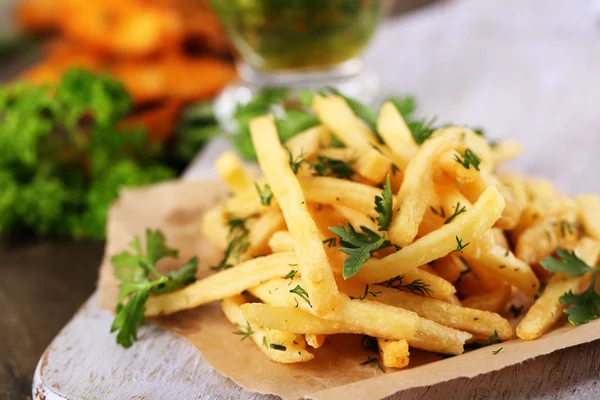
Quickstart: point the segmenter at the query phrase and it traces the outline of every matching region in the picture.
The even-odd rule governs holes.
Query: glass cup
[[[284,87],[291,89],[315,89],[327,86],[336,88],[346,95],[359,98],[366,103],[374,101],[378,93],[378,82],[375,76],[364,69],[359,57],[371,39],[381,19],[385,0],[212,0],[212,4],[238,54],[237,68],[241,81],[226,88],[215,102],[215,112],[222,122],[230,119],[238,105],[246,103],[263,88]]]

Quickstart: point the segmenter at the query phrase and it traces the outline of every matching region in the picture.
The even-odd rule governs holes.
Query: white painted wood
[[[454,121],[484,126],[492,137],[517,138],[526,144],[526,155],[513,164],[520,170],[554,180],[567,192],[600,192],[600,112],[600,30],[592,1],[530,0],[465,0],[424,10],[383,27],[367,55],[366,64],[381,77],[383,89],[390,93],[412,93],[420,101],[423,114],[439,116],[441,121]],[[141,331],[142,341],[126,351],[114,345],[114,337],[108,334],[112,315],[93,306],[97,298],[93,297],[56,338],[40,360],[34,381],[33,396],[42,399],[160,399],[227,398],[260,399],[268,397],[246,392],[208,366],[194,347],[184,340],[156,326],[145,326]],[[596,342],[557,352],[495,373],[468,380],[460,379],[429,388],[415,389],[396,395],[394,399],[421,399],[452,398],[456,399],[515,398],[549,399],[558,398],[600,398],[600,389],[597,381],[600,346]],[[210,175],[210,160],[227,145],[221,141],[212,144],[185,175],[190,178]]]

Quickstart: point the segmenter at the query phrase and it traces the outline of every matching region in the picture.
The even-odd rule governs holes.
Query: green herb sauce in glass
[[[380,20],[384,0],[212,0],[213,6],[219,16],[233,43],[245,61],[253,67],[262,70],[289,70],[325,68],[351,59],[358,56],[369,42]]]

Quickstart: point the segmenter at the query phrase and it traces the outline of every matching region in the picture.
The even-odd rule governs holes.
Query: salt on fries
[[[403,368],[409,364],[410,347],[445,354],[461,354],[472,341],[474,347],[511,339],[515,335],[506,315],[509,304],[522,295],[537,298],[518,326],[516,335],[527,340],[538,338],[554,326],[570,302],[561,300],[567,292],[571,297],[596,281],[596,264],[600,250],[600,197],[587,194],[574,200],[560,194],[549,182],[528,180],[515,175],[496,176],[496,165],[520,152],[520,146],[512,142],[490,146],[485,139],[469,129],[455,126],[438,129],[418,145],[402,116],[392,103],[383,104],[376,127],[381,140],[356,116],[343,98],[315,96],[312,107],[322,123],[281,144],[273,119],[268,115],[250,121],[250,133],[264,177],[255,180],[234,153],[224,153],[217,162],[217,170],[233,195],[205,213],[202,232],[226,254],[216,273],[174,292],[148,297],[145,316],[166,315],[221,299],[224,314],[244,338],[250,337],[269,359],[282,363],[306,362],[336,334],[367,334],[378,347],[385,368]],[[333,135],[346,147],[330,147]],[[557,252],[563,259],[548,258]],[[574,277],[566,272],[575,267]],[[540,281],[548,281],[542,290]]]

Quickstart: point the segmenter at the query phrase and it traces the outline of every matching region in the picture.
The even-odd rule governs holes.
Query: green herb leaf
[[[451,222],[455,218],[459,215],[465,212],[466,212],[466,206],[460,207],[460,202],[457,202],[453,214],[445,220],[444,224],[447,224]]]
[[[272,343],[268,346],[272,349],[280,351],[286,351],[287,349],[287,347],[279,344],[277,344]]]
[[[562,259],[562,261],[556,258],[549,256],[539,263],[546,269],[551,272],[557,272],[566,273],[572,276],[580,276],[585,274],[585,273],[593,271],[593,267],[589,266],[572,252],[561,248],[558,248],[556,252]]]
[[[463,249],[469,245],[471,243],[469,242],[463,245],[462,239],[457,236],[456,235],[457,248],[452,252],[458,252],[463,253]]]
[[[297,273],[299,271],[297,270],[292,270],[283,278],[286,279],[293,279]]]
[[[411,282],[406,284],[403,282],[404,276],[400,275],[383,282],[376,284],[376,285],[394,289],[407,291],[412,293],[421,295],[426,296],[430,296],[433,290],[429,288],[430,285],[424,282],[420,279],[417,279]]]
[[[237,335],[241,335],[242,336],[240,340],[243,340],[249,337],[255,333],[252,329],[248,321],[246,327],[242,327],[241,325],[237,324],[235,325],[238,327],[238,331],[234,331],[233,333]]]
[[[365,288],[365,291],[363,295],[357,298],[357,297],[350,296],[350,299],[353,299],[364,300],[369,294],[373,296],[373,297],[377,297],[377,295],[382,293],[382,291],[375,292],[371,291],[369,291],[369,285],[367,284]]]
[[[258,193],[261,200],[262,205],[268,206],[271,204],[271,200],[273,195],[271,188],[269,184],[264,184],[266,185],[262,191],[257,182],[255,185]]]
[[[377,218],[378,224],[380,231],[387,230],[391,222],[393,214],[393,196],[390,184],[390,177],[388,173],[385,184],[383,189],[382,196],[375,196],[375,210],[378,214]]]
[[[137,325],[144,322],[144,306],[149,295],[171,292],[179,289],[195,281],[198,260],[195,256],[178,270],[171,271],[168,277],[159,273],[155,266],[156,262],[165,257],[177,257],[177,252],[166,245],[164,234],[158,230],[154,231],[146,229],[146,253],[142,251],[141,241],[139,237],[135,237],[130,246],[133,252],[125,251],[111,258],[115,272],[115,276],[121,280],[118,304],[116,308],[116,316],[111,327],[111,332],[118,331],[117,338],[117,343],[129,348],[137,337]]]
[[[299,285],[298,284],[295,288],[290,290],[289,292],[297,295],[301,298],[312,308],[311,302],[310,302],[308,293]]]
[[[356,274],[371,255],[374,252],[391,245],[385,238],[385,233],[380,236],[374,232],[365,227],[361,226],[362,233],[356,232],[353,226],[348,222],[345,229],[340,223],[339,227],[329,227],[329,230],[340,237],[340,241],[342,246],[339,250],[349,255],[344,262],[343,274],[344,280]]]
[[[286,147],[285,148],[286,152],[287,151],[289,159],[289,165],[295,175],[297,173],[302,163],[306,162],[303,157],[304,157],[304,154],[300,154],[299,156],[294,159],[292,154],[290,150]]]
[[[591,283],[587,290],[577,296],[570,291],[561,296],[559,300],[561,304],[572,307],[565,308],[564,311],[568,316],[569,322],[576,326],[580,325],[598,317],[600,314],[600,295],[594,291],[597,278],[598,270],[594,270]]]
[[[317,160],[315,163],[311,163],[312,168],[314,169],[313,176],[333,176],[340,179],[350,178],[354,173],[351,164],[324,156],[317,156]]]
[[[379,358],[368,356],[368,359],[365,361],[359,364],[360,365],[377,364],[375,365],[379,368],[378,369],[385,373],[385,371],[381,366],[378,359]]]
[[[472,165],[476,171],[480,171],[479,166],[481,162],[480,158],[470,149],[468,147],[463,154],[457,151],[454,160],[460,164],[466,169],[469,169]]]

